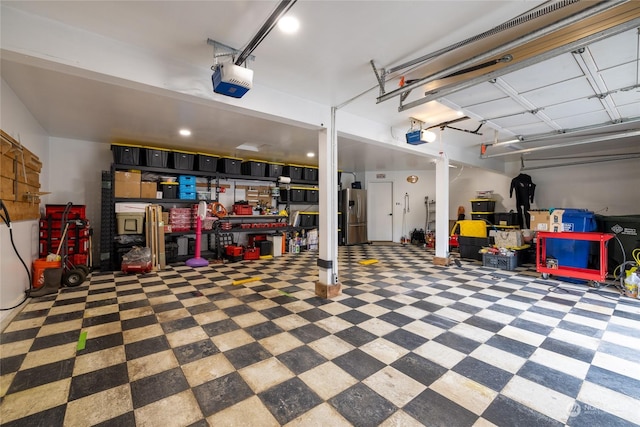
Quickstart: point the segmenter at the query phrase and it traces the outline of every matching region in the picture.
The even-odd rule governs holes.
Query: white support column
[[[448,265],[449,261],[449,158],[443,150],[436,162],[436,239],[434,264],[443,265]]]
[[[319,131],[318,140],[319,186],[319,249],[317,262],[319,269],[319,280],[316,284],[316,295],[327,298],[339,295],[341,286],[338,280],[337,233],[338,228],[337,179],[337,132],[335,124],[335,108],[332,108],[330,122],[326,129]]]

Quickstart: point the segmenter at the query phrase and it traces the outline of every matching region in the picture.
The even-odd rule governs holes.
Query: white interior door
[[[367,199],[368,233],[369,240],[374,241],[393,241],[393,205],[392,182],[374,182],[368,184]]]

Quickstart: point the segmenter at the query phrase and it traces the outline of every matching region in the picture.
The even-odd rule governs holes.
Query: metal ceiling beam
[[[608,94],[609,89],[604,82],[589,48],[585,48],[573,52],[573,57],[589,82],[594,91],[594,95],[599,99],[603,107],[613,122],[617,122],[622,118],[610,96]]]
[[[549,34],[555,31],[607,10],[611,9],[619,5],[627,2],[629,0],[612,0],[599,3],[589,8],[542,28],[532,32],[522,37],[509,42],[476,56],[436,73],[421,79],[418,79],[412,83],[381,96],[377,98],[377,104],[390,99],[435,80],[446,77],[461,70],[503,54],[507,51]]]
[[[522,149],[513,151],[491,154],[486,154],[481,156],[482,159],[501,157],[512,155],[525,154],[538,151],[582,145],[619,139],[640,136],[640,130],[633,130],[611,135],[602,135],[571,142],[566,142],[541,146]],[[530,140],[525,142],[531,142]]]
[[[571,52],[584,46],[630,30],[640,26],[640,18],[636,18],[623,24],[602,31],[559,47],[548,51],[538,56],[516,62],[486,74],[461,82],[441,87],[433,91],[426,92],[424,97],[418,100],[399,106],[400,112],[441,98],[453,93],[487,82],[487,81],[536,64],[565,53]]]

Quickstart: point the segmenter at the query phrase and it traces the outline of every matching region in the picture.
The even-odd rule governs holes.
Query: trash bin
[[[625,261],[633,261],[632,254],[633,250],[640,247],[640,215],[608,216],[596,215],[597,230],[602,232],[615,234],[616,238],[608,242],[608,271],[612,274],[616,267],[620,265]]]
[[[580,268],[587,268],[589,264],[589,259],[591,242],[565,239],[554,239],[550,238],[546,240],[546,254],[547,258],[556,258],[559,266],[566,266]],[[563,231],[584,232],[590,232],[598,230],[594,212],[580,209],[564,209],[562,220]],[[558,277],[559,280],[576,283],[586,283],[582,280],[562,277]]]

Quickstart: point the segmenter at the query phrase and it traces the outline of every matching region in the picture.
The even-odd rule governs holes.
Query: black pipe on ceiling
[[[270,32],[277,23],[280,18],[294,5],[297,0],[282,0],[257,33],[240,54],[235,62],[235,65],[241,66],[251,54]]]

